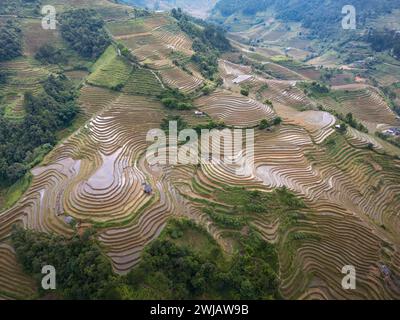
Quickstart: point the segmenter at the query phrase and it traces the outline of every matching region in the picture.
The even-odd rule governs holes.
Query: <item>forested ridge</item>
[[[140,264],[125,276],[119,276],[113,273],[109,259],[105,256],[95,236],[95,230],[87,229],[81,237],[77,234],[70,239],[52,234],[47,234],[24,229],[18,226],[14,227],[11,239],[19,262],[25,272],[34,278],[39,286],[42,278],[41,270],[44,265],[52,265],[56,269],[57,288],[53,295],[65,299],[122,299],[126,300],[147,299],[199,299],[206,297],[237,299],[271,299],[279,297],[277,271],[278,265],[276,252],[274,246],[263,241],[259,235],[252,230],[248,237],[239,238],[242,247],[241,251],[234,254],[229,260],[224,257],[221,249],[204,229],[187,220],[172,220],[159,239],[150,244],[146,249]],[[191,247],[185,243],[185,237],[194,237],[199,241]],[[40,289],[39,297],[47,293]]]
[[[18,25],[14,21],[8,20],[4,25],[0,25],[0,62],[10,60],[16,58],[22,54],[22,32]]]
[[[15,121],[4,117],[4,108],[0,112],[0,179],[4,185],[8,185],[13,183],[23,176],[31,167],[34,163],[36,158],[45,151],[49,151],[56,142],[56,132],[68,126],[78,112],[78,107],[76,101],[76,92],[71,82],[62,74],[58,75],[50,75],[43,85],[43,92],[35,96],[29,92],[25,93],[23,106],[26,113],[22,121]]]
[[[1,0],[0,4],[0,14],[3,15],[19,15],[24,13],[30,15],[40,15],[40,0]]]
[[[371,30],[366,37],[366,39],[371,45],[372,49],[378,52],[384,51],[388,50],[392,52],[395,57],[400,58],[400,31],[390,30]]]
[[[225,30],[218,26],[211,24],[199,19],[196,19],[186,14],[180,9],[172,9],[172,15],[178,22],[178,24],[182,30],[190,36],[193,40],[193,44],[192,46],[195,53],[192,58],[193,61],[198,64],[203,75],[208,78],[213,79],[214,75],[218,72],[218,58],[221,53],[231,50],[231,46],[229,40],[227,39]]]
[[[104,21],[97,15],[96,11],[89,9],[78,9],[63,13],[60,20],[61,24],[61,28],[60,28],[62,37],[66,40],[73,50],[79,53],[82,57],[87,58],[96,59],[101,55],[111,42],[110,38],[104,29]]]

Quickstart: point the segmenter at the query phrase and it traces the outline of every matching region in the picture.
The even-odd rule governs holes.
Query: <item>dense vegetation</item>
[[[272,126],[280,125],[282,122],[283,121],[281,117],[277,117],[272,121],[268,121],[268,119],[262,119],[260,122],[259,129],[262,130],[269,128]]]
[[[11,21],[7,21],[3,26],[0,26],[0,62],[10,60],[19,56],[22,55],[22,34],[21,30],[17,25],[17,24]]]
[[[7,81],[9,74],[8,72],[4,70],[0,70],[0,84],[5,84]]]
[[[40,47],[35,55],[35,59],[39,60],[41,63],[46,64],[60,64],[65,63],[67,62],[67,58],[64,52],[60,49],[55,47],[50,44],[46,44]]]
[[[77,112],[78,108],[75,100],[76,94],[72,83],[63,75],[51,75],[43,84],[44,92],[36,96],[29,92],[25,94],[24,101],[24,107],[26,114],[22,121],[17,122],[6,118],[0,113],[0,180],[4,184],[10,184],[16,181],[24,175],[35,163],[38,157],[43,156],[43,153],[48,152],[52,145],[56,144],[56,132],[70,124]]]
[[[366,39],[371,45],[374,50],[378,52],[385,51],[391,51],[396,58],[400,58],[400,33],[395,30],[381,30],[383,31],[375,30],[370,30]]]
[[[92,237],[89,230],[82,237],[76,236],[69,240],[61,236],[36,232],[17,227],[13,229],[12,238],[12,243],[15,248],[18,260],[26,273],[33,276],[39,285],[43,276],[41,272],[43,266],[48,265],[54,266],[56,270],[57,295],[66,299],[111,299],[117,297],[113,290],[117,287],[118,277],[113,275],[111,265],[108,260],[103,254],[99,245]]]
[[[39,285],[42,278],[41,270],[44,265],[55,266],[57,286],[55,293],[58,298],[73,299],[199,299],[205,298],[246,299],[272,299],[280,297],[277,291],[278,284],[277,275],[278,262],[275,248],[261,239],[257,233],[251,230],[246,236],[239,236],[237,240],[241,248],[229,259],[225,257],[220,247],[204,229],[187,220],[172,220],[159,239],[155,241],[144,250],[142,262],[125,277],[118,276],[113,274],[110,262],[102,253],[101,249],[91,230],[86,230],[83,236],[76,235],[70,240],[65,237],[26,230],[20,227],[14,227],[12,234],[12,243],[16,250],[17,257],[25,272],[34,277]],[[40,289],[39,294],[43,295],[47,293]]]
[[[176,121],[177,123],[177,128],[178,132],[179,132],[187,128],[188,125],[186,121],[180,116],[174,116],[170,115],[163,119],[160,125],[160,128],[168,134],[169,132],[169,128],[170,122]]]
[[[0,13],[2,15],[17,15],[21,16],[27,15],[25,16],[39,15],[40,13],[40,0],[1,0]]]
[[[193,105],[191,99],[177,89],[169,89],[164,91],[158,96],[163,104],[163,105],[169,109],[185,110],[189,110],[193,108]]]
[[[155,241],[144,253],[143,259],[138,268],[134,269],[128,276],[128,283],[133,287],[132,298],[139,299],[200,299],[205,298],[228,299],[272,299],[278,297],[277,288],[277,258],[274,246],[263,241],[255,231],[250,231],[247,236],[239,236],[237,240],[241,248],[228,260],[224,257],[221,249],[205,231],[192,223],[184,220],[172,222],[160,239]]]
[[[396,136],[392,136],[385,134],[381,132],[375,132],[375,135],[384,140],[400,148],[400,137]]]
[[[193,40],[193,49],[195,53],[192,58],[193,61],[198,64],[203,75],[204,76],[213,80],[215,75],[218,71],[218,58],[221,52],[223,52],[231,50],[231,46],[229,41],[226,37],[225,32],[222,28],[198,19],[195,19],[186,14],[180,9],[172,9],[172,16],[178,20],[178,24],[182,30],[190,36]]]
[[[78,10],[69,11],[61,15],[61,28],[60,28],[62,37],[67,41],[72,48],[79,53],[82,57],[94,59],[99,57],[109,45],[111,41],[104,28],[104,22],[96,13],[96,11],[88,9],[76,9]]]

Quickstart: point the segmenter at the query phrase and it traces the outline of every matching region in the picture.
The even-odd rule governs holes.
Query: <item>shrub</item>
[[[242,88],[241,91],[240,91],[243,96],[249,96],[249,89],[246,88]]]
[[[66,63],[67,59],[65,55],[62,50],[56,48],[49,44],[46,44],[41,47],[38,50],[35,55],[35,59],[39,61],[44,64],[57,64]]]
[[[270,127],[270,124],[268,120],[266,119],[262,119],[264,120],[261,120],[259,127],[260,130],[262,130],[266,129]]]
[[[280,125],[282,122],[282,118],[281,117],[277,117],[273,120],[273,124],[276,125]]]

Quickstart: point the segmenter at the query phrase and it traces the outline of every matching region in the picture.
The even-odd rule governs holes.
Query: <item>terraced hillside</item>
[[[157,14],[148,17],[140,18],[134,20],[127,23],[123,22],[110,22],[107,25],[115,39],[123,43],[142,64],[159,73],[164,82],[169,86],[189,93],[201,87],[203,80],[193,73],[182,69],[175,65],[170,57],[178,52],[182,54],[191,56],[194,52],[192,50],[192,42],[188,36],[182,32],[177,24],[173,19],[166,15]]]
[[[342,131],[343,122],[331,111],[350,112],[366,123],[397,125],[395,115],[377,89],[368,85],[362,90],[340,90],[335,97],[315,96],[303,90],[298,81],[311,82],[313,75],[308,68],[286,66],[270,60],[261,67],[251,56],[241,62],[226,55],[219,62],[219,73],[215,80],[204,80],[193,61],[185,68],[175,62],[176,57],[190,57],[194,54],[190,37],[183,32],[169,14],[152,13],[143,17],[132,18],[125,15],[123,21],[111,18],[121,12],[121,6],[101,0],[95,6],[108,18],[107,29],[112,37],[112,44],[90,68],[90,75],[80,74],[79,101],[84,122],[72,135],[61,141],[31,172],[33,182],[14,206],[0,213],[0,299],[37,298],[36,283],[22,272],[10,241],[13,225],[17,224],[31,230],[71,237],[91,229],[117,274],[123,276],[140,266],[145,248],[155,243],[171,220],[189,220],[204,229],[227,260],[243,252],[241,245],[254,232],[261,238],[263,247],[272,248],[277,258],[276,275],[279,296],[285,299],[400,299],[400,170],[399,149],[371,135],[348,126]],[[203,158],[200,164],[151,164],[146,156],[152,135],[149,130],[161,128],[171,116],[183,126],[246,129],[254,129],[254,149],[238,150],[227,156],[221,148],[222,157],[237,161],[213,162]],[[33,89],[39,77],[52,72],[49,68],[32,69],[28,56],[7,62],[17,75],[2,90],[22,92],[26,86]],[[342,267],[353,264],[357,271],[357,289],[348,291],[342,288]],[[184,110],[167,108],[161,96],[165,92],[173,94],[172,101],[182,99],[189,107]],[[17,83],[12,81],[34,78],[32,83]],[[72,5],[82,2],[86,6],[86,1],[71,1]],[[218,144],[212,138],[211,149]],[[258,277],[257,269],[246,268],[253,272]],[[381,272],[384,265],[390,274]],[[317,107],[322,103],[327,112]],[[181,239],[190,244],[193,239]]]
[[[334,102],[331,98],[324,99],[324,103],[330,108],[344,114],[350,113],[354,114],[357,118],[365,123],[368,127],[375,131],[381,125],[394,126],[398,126],[400,122],[397,115],[389,106],[382,93],[376,88],[369,86],[362,87],[356,86],[352,87],[348,86],[343,87],[339,86],[334,88]]]

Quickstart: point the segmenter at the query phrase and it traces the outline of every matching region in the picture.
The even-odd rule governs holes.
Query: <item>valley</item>
[[[1,70],[8,70],[7,80],[0,84],[1,119],[16,124],[27,118],[25,91],[39,96],[43,91],[43,84],[50,75],[63,73],[74,86],[79,111],[68,126],[57,128],[54,145],[35,160],[15,183],[0,188],[0,299],[35,299],[42,296],[33,276],[26,273],[27,262],[21,263],[21,254],[27,248],[15,247],[15,225],[43,234],[62,236],[61,242],[89,233],[109,264],[112,275],[125,282],[115,285],[119,299],[312,299],[400,299],[400,145],[397,137],[385,136],[384,131],[400,127],[400,118],[396,110],[397,96],[390,98],[389,92],[399,92],[400,62],[384,52],[371,66],[356,66],[331,51],[317,52],[321,44],[298,36],[309,31],[296,22],[285,24],[272,17],[256,25],[242,21],[240,28],[233,27],[226,35],[232,47],[228,50],[217,49],[219,30],[180,14],[167,11],[179,3],[161,5],[154,12],[109,1],[51,1],[59,12],[90,7],[104,22],[104,50],[96,46],[100,54],[84,57],[65,40],[60,30],[42,30],[39,17],[21,14],[16,20],[22,33],[23,51],[21,55],[0,63]],[[151,129],[161,128],[168,119],[175,119],[185,128],[230,129],[254,129],[254,167],[246,166],[252,155],[246,152],[233,155],[245,164],[241,174],[237,174],[237,164],[201,162],[197,164],[150,165],[145,153],[151,143],[145,138]],[[157,257],[165,257],[174,262],[177,257],[189,257],[200,266],[212,262],[213,269],[202,274],[195,269],[190,276],[198,280],[197,286],[177,276],[194,266],[190,263],[177,271]],[[47,43],[63,51],[63,62],[41,64],[36,54]],[[357,289],[344,290],[342,267],[352,265],[357,271]],[[189,3],[191,13],[203,19],[208,15],[195,4]],[[175,280],[186,289],[172,290],[170,283]],[[205,7],[208,13],[215,4],[211,1]],[[144,186],[150,186],[152,193],[144,192]],[[208,30],[215,38],[203,36]]]

